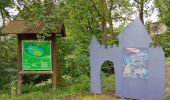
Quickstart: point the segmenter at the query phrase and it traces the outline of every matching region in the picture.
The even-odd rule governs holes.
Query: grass
[[[166,100],[170,100],[170,96],[168,96],[164,99]]]
[[[114,75],[107,75],[103,73],[102,76],[102,89],[103,93],[108,92],[114,92],[115,88],[115,79]]]
[[[85,75],[81,75],[81,76],[75,79],[72,78],[68,76],[63,77],[63,81],[57,86],[57,90],[54,92],[55,91],[51,91],[51,80],[35,85],[31,84],[28,85],[28,84],[23,85],[23,95],[18,97],[14,95],[10,95],[10,93],[3,93],[1,92],[0,96],[0,100],[123,100],[119,98],[115,98],[113,94],[115,89],[115,80],[114,75],[106,76],[108,75],[103,74],[102,77],[103,94],[101,95],[91,95],[90,92],[90,81],[89,77]],[[166,97],[166,99],[164,100],[170,100],[170,97]]]

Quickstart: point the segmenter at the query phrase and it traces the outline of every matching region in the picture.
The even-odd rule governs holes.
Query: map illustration
[[[50,70],[52,69],[51,60],[51,42],[49,41],[23,41],[22,44],[22,69],[25,70]]]

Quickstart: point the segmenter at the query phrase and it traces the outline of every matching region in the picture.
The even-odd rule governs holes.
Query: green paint
[[[52,70],[52,65],[51,50],[51,41],[22,41],[22,69],[25,70]]]

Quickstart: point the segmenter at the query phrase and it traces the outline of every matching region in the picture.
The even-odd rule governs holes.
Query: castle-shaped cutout
[[[92,40],[91,40],[89,48],[90,48],[90,58],[91,80],[91,93],[96,94],[100,94],[102,93],[101,76],[101,68],[102,64],[106,61],[110,61],[114,63],[115,76],[116,86],[115,95],[122,98],[126,98],[141,99],[148,100],[163,99],[165,94],[164,92],[165,86],[164,80],[165,74],[164,70],[165,68],[165,61],[164,52],[162,48],[160,47],[149,47],[152,42],[152,40],[139,18],[137,18],[132,22],[125,28],[124,32],[120,33],[118,37],[119,41],[119,45],[117,48],[114,44],[112,47],[107,46],[109,47],[106,48],[98,42],[95,36],[93,36]]]

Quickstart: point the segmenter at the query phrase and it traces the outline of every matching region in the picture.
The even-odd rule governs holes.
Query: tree
[[[61,61],[61,66],[65,66],[67,67],[62,67],[62,71],[64,75],[69,75],[75,77],[76,77],[82,74],[82,73],[89,74],[89,58],[88,60],[89,55],[88,46],[92,36],[93,35],[95,34],[103,44],[110,44],[110,40],[113,45],[114,42],[115,44],[117,32],[118,34],[116,27],[113,31],[114,26],[113,24],[114,20],[115,22],[122,21],[122,23],[130,19],[126,16],[130,16],[129,9],[129,5],[130,7],[128,0],[94,0],[64,0],[60,1],[48,0],[41,1],[43,0],[26,1],[22,0],[24,1],[18,1],[20,5],[18,6],[19,10],[19,14],[17,18],[19,19],[23,19],[37,21],[38,20],[45,22],[46,26],[50,26],[49,20],[64,20],[64,21],[66,28],[67,38],[63,39],[58,39],[60,57]]]
[[[102,44],[106,45],[110,39],[110,38],[115,40],[113,41],[115,41],[116,37],[117,34],[115,34],[113,28],[114,28],[113,23],[118,21],[121,22],[122,20],[125,21],[130,19],[127,17],[132,17],[130,16],[131,14],[130,15],[131,11],[130,13],[130,7],[129,7],[130,5],[128,1],[129,0],[91,0],[91,1],[93,4],[93,6],[98,13],[98,16],[100,16],[102,32]],[[125,15],[126,17],[124,17]]]
[[[16,64],[16,48],[15,50],[16,44],[15,36],[5,36],[1,33],[1,29],[5,26],[6,22],[6,21],[10,20],[12,16],[10,14],[8,10],[8,9],[13,7],[14,6],[13,4],[13,0],[1,0],[0,3],[0,18],[2,19],[2,23],[1,24],[3,25],[0,25],[0,70],[1,68],[0,73],[1,73],[0,76],[0,89],[7,88],[8,88],[8,86],[7,84],[5,88],[4,86],[6,83],[10,83],[11,79],[15,74]]]
[[[16,55],[17,57],[16,52],[16,37],[14,36],[0,36],[0,70],[1,68],[0,73],[1,73],[0,76],[0,89],[7,88],[9,88],[7,84],[5,88],[4,85],[11,82],[12,78],[14,78],[14,77],[16,74]]]
[[[138,15],[144,25],[144,17],[148,17],[150,14],[148,13],[152,13],[154,8],[154,5],[150,5],[152,6],[148,5],[154,2],[153,0],[134,0],[134,2],[132,3],[135,8],[136,6]]]
[[[9,19],[10,17],[9,11],[5,8],[12,7],[13,7],[13,0],[4,0],[6,1],[2,0],[0,2],[0,16],[2,19],[2,23],[3,21],[2,25],[4,26],[5,24],[6,18]]]
[[[170,48],[169,50],[170,46],[169,43],[170,45],[169,39],[170,41],[170,30],[169,32],[170,28],[170,18],[169,20],[170,14],[170,1],[168,0],[163,0],[165,1],[160,0],[156,0],[155,3],[155,4],[159,11],[160,22],[161,22],[166,24],[168,28],[166,32],[161,35],[161,45],[163,48],[165,52],[165,55],[168,59],[170,56]]]
[[[169,21],[170,13],[170,1],[168,0],[160,1],[162,0],[156,0],[155,4],[159,11],[159,17],[160,17],[162,22],[166,23],[166,25],[170,26],[170,19]]]
[[[74,78],[79,76],[83,74],[85,74],[89,75],[89,52],[88,48],[92,35],[96,35],[99,40],[102,44],[107,45],[112,45],[112,44],[117,42],[116,37],[119,32],[124,27],[124,23],[127,23],[127,21],[131,20],[131,16],[132,14],[130,4],[128,0],[17,0],[17,5],[16,5],[19,11],[19,13],[16,18],[17,19],[21,19],[28,20],[33,23],[37,21],[41,21],[45,23],[42,33],[48,33],[48,29],[52,28],[51,24],[50,22],[54,20],[63,20],[65,24],[67,36],[66,38],[61,38],[57,40],[59,48],[60,62],[62,75],[66,76],[70,76]],[[116,21],[117,23],[118,21],[121,26],[120,28],[116,28]],[[44,34],[47,35],[49,34]]]

